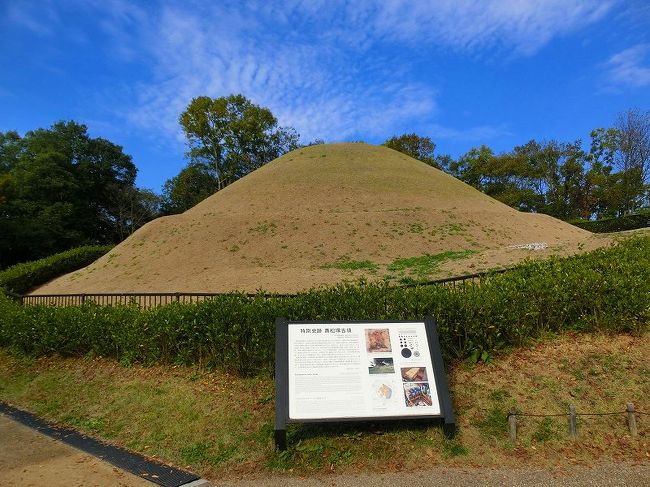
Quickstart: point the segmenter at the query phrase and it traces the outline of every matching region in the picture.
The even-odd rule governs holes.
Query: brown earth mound
[[[362,277],[373,279],[435,278],[511,264],[526,257],[575,252],[604,244],[604,239],[548,216],[518,212],[448,175],[400,153],[384,147],[355,143],[310,146],[288,153],[205,200],[183,214],[160,218],[146,225],[105,256],[84,269],[62,277],[38,289],[37,293],[149,292],[200,292],[249,291],[290,292]]]

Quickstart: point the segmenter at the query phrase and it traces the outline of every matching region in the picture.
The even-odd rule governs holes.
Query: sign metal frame
[[[450,439],[456,435],[456,423],[446,374],[439,341],[435,319],[430,316],[420,321],[411,320],[407,321],[394,320],[366,321],[290,321],[281,317],[275,319],[275,384],[276,388],[275,403],[275,447],[279,450],[286,450],[287,444],[286,428],[289,423],[365,422],[405,420],[409,421],[426,420],[441,424],[445,435]],[[404,415],[370,417],[366,416],[337,418],[291,419],[289,413],[289,325],[353,325],[410,324],[414,323],[420,324],[424,323],[429,351],[433,368],[436,394],[440,408],[440,414]]]

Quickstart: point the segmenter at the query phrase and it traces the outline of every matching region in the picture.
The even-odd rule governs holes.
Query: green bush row
[[[197,363],[247,374],[272,368],[274,357],[274,319],[280,315],[295,320],[415,320],[432,314],[437,318],[443,352],[447,359],[487,357],[495,351],[518,345],[545,332],[605,330],[616,332],[639,332],[647,330],[650,313],[650,238],[637,237],[615,246],[580,256],[527,263],[506,273],[491,276],[480,285],[467,285],[460,290],[438,285],[409,288],[392,288],[382,284],[344,285],[301,293],[295,297],[249,297],[237,293],[222,295],[198,304],[172,304],[158,308],[140,309],[134,306],[102,307],[89,303],[75,307],[22,306],[10,300],[0,298],[0,346],[13,348],[31,355],[54,354],[77,356],[89,353],[110,357],[130,363]]]
[[[85,246],[76,248],[38,260],[14,265],[0,272],[0,288],[10,294],[25,294],[36,287],[64,274],[77,270],[93,262],[108,252],[114,246]]]
[[[580,220],[573,220],[569,222],[574,225],[594,233],[606,233],[637,229],[641,228],[650,227],[650,209],[639,212],[638,214],[627,215],[622,217],[603,219],[594,221]]]

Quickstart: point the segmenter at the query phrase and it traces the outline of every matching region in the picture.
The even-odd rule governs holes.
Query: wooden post
[[[577,418],[576,409],[574,405],[569,405],[568,422],[569,433],[572,439],[576,440],[577,436]]]
[[[631,437],[636,437],[638,433],[635,416],[635,411],[633,403],[627,403],[626,412],[627,410],[627,420],[630,433]]]
[[[510,439],[512,443],[516,443],[517,435],[517,422],[516,411],[514,408],[509,411],[508,419],[510,435]]]

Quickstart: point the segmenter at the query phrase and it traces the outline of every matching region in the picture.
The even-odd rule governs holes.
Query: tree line
[[[393,137],[385,142],[386,146],[405,153],[428,164],[443,170],[492,197],[522,211],[544,213],[562,219],[588,219],[621,216],[635,212],[650,204],[650,111],[627,110],[618,116],[613,127],[596,129],[591,132],[589,147],[585,149],[581,140],[570,142],[532,140],[507,152],[497,154],[487,145],[473,148],[456,160],[446,155],[434,155],[435,145],[430,138],[411,134]]]
[[[193,99],[178,119],[187,140],[187,164],[177,175],[165,182],[161,196],[135,185],[137,169],[129,155],[119,146],[105,139],[90,137],[86,126],[72,121],[56,123],[49,128],[30,131],[23,136],[14,131],[0,133],[0,269],[19,262],[37,259],[80,245],[118,243],[148,221],[162,215],[181,213],[245,175],[289,151],[301,147],[299,134],[292,127],[281,127],[269,109],[256,105],[241,94],[213,99],[204,95]],[[498,154],[485,145],[472,149],[457,159],[435,153],[436,146],[430,137],[413,134],[393,136],[383,144],[445,171],[491,196],[519,210],[544,213],[563,219],[603,217],[625,215],[649,204],[650,150],[650,111],[630,110],[618,116],[613,127],[595,129],[591,134],[590,145],[586,150],[581,142],[531,141],[508,152]],[[324,140],[316,140],[306,145],[322,144]]]
[[[159,197],[150,191],[137,188],[135,182],[137,170],[130,156],[124,153],[122,147],[102,138],[93,138],[88,135],[87,126],[72,121],[55,123],[51,128],[29,131],[22,137],[16,131],[0,132],[0,267],[44,257],[60,251],[86,244],[99,244],[119,242],[144,223],[158,215],[160,207]]]

